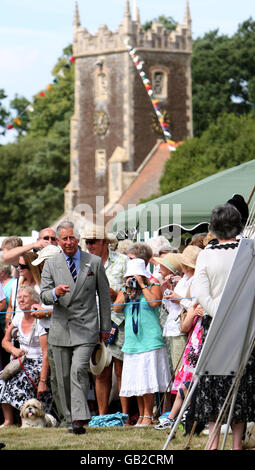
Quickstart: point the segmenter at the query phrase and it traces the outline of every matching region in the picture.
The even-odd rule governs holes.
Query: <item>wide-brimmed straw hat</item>
[[[104,226],[92,224],[88,224],[85,228],[84,233],[84,238],[87,239],[105,239],[106,237],[105,229]]]
[[[183,251],[182,253],[177,254],[177,255],[179,258],[179,262],[184,265],[192,268],[195,269],[196,263],[197,258],[202,249],[195,245],[188,245]]]
[[[181,265],[178,256],[180,254],[176,253],[169,253],[162,257],[154,257],[153,260],[162,265],[176,275],[180,274],[182,271]]]
[[[38,265],[45,260],[50,258],[54,256],[62,251],[60,247],[60,246],[53,245],[49,244],[40,250],[40,251],[37,258],[33,261],[32,260],[32,265],[36,266]]]
[[[84,238],[90,240],[88,239],[104,240],[111,241],[117,238],[113,234],[109,233],[107,233],[104,226],[103,225],[91,224],[87,224],[84,230],[83,235]]]
[[[108,347],[107,348],[104,342],[98,342],[94,349],[94,350],[90,359],[90,372],[94,375],[99,375],[104,369],[104,368],[109,366],[111,362],[112,358],[111,352],[110,351]]]
[[[147,278],[150,278],[151,276],[151,272],[146,269],[145,262],[143,259],[139,258],[133,258],[135,259],[130,259],[127,263],[126,273],[124,274],[124,278],[125,278],[137,275],[143,276]]]

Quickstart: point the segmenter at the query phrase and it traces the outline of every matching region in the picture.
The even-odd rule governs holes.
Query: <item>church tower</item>
[[[75,8],[73,28],[73,55],[75,59],[75,110],[71,122],[71,144],[70,181],[65,190],[65,213],[71,213],[76,206],[89,205],[97,212],[96,196],[106,208],[116,202],[133,181],[139,168],[159,140],[163,140],[163,135],[149,96],[129,54],[126,40],[134,47],[144,64],[143,68],[151,83],[154,95],[161,102],[165,120],[168,122],[172,140],[178,141],[192,136],[192,104],[190,59],[192,50],[191,20],[188,1],[183,23],[171,32],[166,29],[159,23],[154,22],[149,30],[145,31],[141,25],[139,11],[134,0],[132,15],[129,0],[125,0],[123,20],[116,31],[112,32],[104,25],[100,26],[97,33],[93,35],[81,25],[77,2]]]

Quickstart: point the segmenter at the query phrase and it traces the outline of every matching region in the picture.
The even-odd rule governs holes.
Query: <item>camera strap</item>
[[[134,333],[137,334],[138,332],[138,319],[140,307],[140,299],[136,299],[132,306],[132,324]]]

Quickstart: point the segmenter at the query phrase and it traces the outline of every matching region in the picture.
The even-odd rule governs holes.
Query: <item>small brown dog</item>
[[[20,413],[21,421],[21,428],[35,427],[39,428],[44,427],[55,427],[57,423],[56,419],[50,414],[46,414],[42,405],[40,401],[36,399],[31,399],[26,401],[21,409]]]

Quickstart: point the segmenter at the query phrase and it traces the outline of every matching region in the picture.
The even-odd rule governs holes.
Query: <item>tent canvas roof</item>
[[[113,230],[116,232],[135,228],[141,233],[148,231],[152,233],[159,230],[160,228],[174,224],[179,225],[184,229],[193,230],[197,225],[209,222],[211,211],[218,205],[226,203],[235,193],[241,194],[247,202],[255,185],[255,159],[215,174],[179,190],[136,206],[124,211],[119,212],[113,220]],[[250,208],[255,199],[254,194],[250,203]]]

